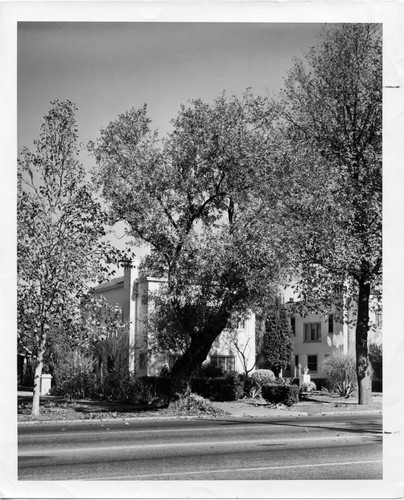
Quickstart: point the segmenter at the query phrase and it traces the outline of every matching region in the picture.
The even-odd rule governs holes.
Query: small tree
[[[279,299],[276,299],[270,308],[263,322],[264,328],[261,332],[259,342],[259,350],[258,355],[260,359],[260,367],[272,370],[277,377],[278,377],[282,369],[285,369],[290,361],[293,348],[293,338],[286,309]]]
[[[17,246],[18,268],[18,334],[19,350],[29,354],[35,366],[32,416],[39,416],[40,382],[44,359],[48,346],[49,332],[62,334],[71,342],[82,342],[87,334],[83,326],[83,314],[82,299],[87,293],[92,282],[101,282],[108,274],[107,262],[115,255],[111,246],[103,241],[106,218],[100,204],[93,200],[91,188],[85,181],[85,172],[78,160],[78,137],[75,116],[75,107],[70,101],[62,102],[56,101],[49,112],[44,118],[39,139],[34,142],[35,152],[24,148],[19,156],[18,187],[18,237]]]
[[[241,363],[245,376],[249,376],[247,375],[254,370],[256,363],[256,354],[255,345],[253,349],[252,345],[251,337],[248,337],[244,342],[240,342],[239,333],[233,329],[230,329],[229,336],[230,346],[233,352],[235,352]],[[251,363],[251,358],[253,358],[253,363]]]

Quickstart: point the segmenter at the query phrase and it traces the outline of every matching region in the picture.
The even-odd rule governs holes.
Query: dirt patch
[[[336,395],[316,392],[308,394],[305,399],[291,407],[287,407],[281,404],[270,404],[261,398],[246,398],[238,401],[226,402],[211,402],[195,395],[191,398],[169,408],[143,406],[120,402],[91,401],[83,400],[72,402],[65,401],[60,398],[46,397],[41,399],[41,413],[38,419],[31,418],[32,398],[26,397],[19,397],[18,410],[18,422],[39,420],[44,421],[139,418],[180,417],[187,417],[212,418],[224,416],[238,416],[263,417],[308,414],[345,413],[369,411],[382,412],[382,393],[373,394],[371,404],[367,406],[358,405],[356,397],[342,398]]]
[[[125,402],[117,402],[91,401],[83,400],[72,402],[68,402],[58,398],[47,397],[42,400],[40,406],[40,416],[36,418],[31,417],[32,403],[28,398],[19,398],[18,409],[18,422],[43,421],[86,420],[97,419],[112,419],[156,417],[182,417],[186,416],[201,417],[209,417],[224,416],[229,414],[224,410],[213,406],[209,401],[197,396],[184,401],[171,407],[155,407],[136,405]]]

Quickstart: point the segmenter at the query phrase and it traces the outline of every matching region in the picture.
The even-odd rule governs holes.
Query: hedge
[[[379,380],[375,379],[373,380],[372,381],[372,392],[378,393],[379,392],[383,392],[382,381],[383,380]]]
[[[266,384],[262,386],[262,395],[264,399],[271,403],[279,403],[283,404],[287,406],[291,406],[299,401],[299,386],[294,385],[272,384]]]
[[[235,376],[226,376],[224,377],[196,377],[191,380],[191,391],[207,399],[215,401],[233,401],[242,397],[244,393],[242,380]]]
[[[134,399],[136,403],[143,404],[164,404],[168,403],[170,395],[170,378],[166,377],[148,376],[150,377],[145,376],[137,378],[134,387]]]

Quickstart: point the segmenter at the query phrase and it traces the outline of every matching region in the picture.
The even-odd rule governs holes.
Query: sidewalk
[[[313,415],[346,414],[367,414],[382,413],[382,393],[374,393],[372,399],[372,403],[368,406],[362,406],[357,403],[357,397],[347,399],[332,395],[312,394],[306,401],[302,401],[290,407],[286,407],[282,405],[276,406],[258,402],[241,400],[234,402],[213,402],[214,407],[222,410],[234,417],[262,417],[293,417]]]

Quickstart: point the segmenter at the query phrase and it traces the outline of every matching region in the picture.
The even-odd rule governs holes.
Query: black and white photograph
[[[383,11],[382,2],[359,2],[343,15],[340,2],[319,3],[297,2],[289,6],[250,2],[216,2],[224,10],[213,16],[209,8],[185,16],[165,10],[160,2],[134,2],[113,16],[109,2],[89,2],[68,11],[68,2],[38,2],[39,14],[17,16],[13,26],[14,60],[15,135],[7,178],[15,190],[6,205],[14,215],[14,250],[4,262],[3,305],[12,318],[7,328],[7,398],[13,430],[3,441],[15,452],[0,488],[3,498],[275,498],[400,498],[404,490],[395,482],[402,458],[402,426],[396,413],[402,410],[403,239],[402,154],[404,64],[400,46],[394,12],[404,13],[394,1]],[[188,3],[167,2],[174,10],[185,11]]]

